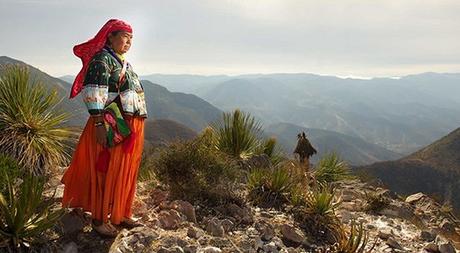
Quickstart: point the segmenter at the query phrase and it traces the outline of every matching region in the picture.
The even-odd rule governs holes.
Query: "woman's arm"
[[[105,104],[108,98],[108,92],[110,72],[107,63],[96,58],[90,63],[84,82],[84,86],[82,92],[83,100],[87,108],[89,113],[94,120],[94,126],[96,129],[96,141],[100,144],[105,146],[107,141],[106,138],[107,135],[103,120],[103,113]]]

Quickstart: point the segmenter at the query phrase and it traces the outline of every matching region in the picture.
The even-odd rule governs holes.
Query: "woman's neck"
[[[115,52],[118,57],[123,61],[125,60],[124,54],[122,54]]]
[[[111,51],[112,55],[117,58],[118,58],[119,62],[121,59],[121,64],[124,60],[125,62],[125,59],[124,54],[117,53],[110,45],[107,45],[105,46],[107,50]]]

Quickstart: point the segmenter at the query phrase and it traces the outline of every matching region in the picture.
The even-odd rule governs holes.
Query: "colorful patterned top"
[[[118,94],[117,83],[123,66],[123,62],[110,47],[104,47],[101,51],[96,54],[89,63],[88,70],[83,83],[82,97],[91,115],[101,114],[105,106],[114,100]],[[142,86],[137,75],[133,70],[132,66],[128,62],[124,80],[120,87],[120,98],[124,114],[142,117],[147,117],[147,113],[143,86]]]

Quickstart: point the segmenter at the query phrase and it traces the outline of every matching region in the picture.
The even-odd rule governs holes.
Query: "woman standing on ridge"
[[[91,212],[93,221],[92,226],[100,235],[115,237],[118,231],[112,224],[130,227],[138,225],[132,219],[132,205],[136,188],[138,169],[140,164],[144,141],[144,121],[147,116],[143,87],[140,83],[137,75],[130,64],[126,62],[124,55],[130,48],[132,39],[132,27],[122,20],[110,19],[100,30],[95,37],[84,43],[75,46],[73,50],[75,55],[81,58],[83,65],[82,69],[76,77],[72,88],[70,98],[74,97],[81,91],[83,99],[90,115],[73,155],[71,163],[61,180],[65,185],[62,206],[78,208]],[[113,145],[110,138],[116,138],[118,134],[113,135],[111,131],[107,131],[106,126],[108,120],[105,111],[106,106],[110,104],[119,95],[120,111],[131,134],[119,144]]]

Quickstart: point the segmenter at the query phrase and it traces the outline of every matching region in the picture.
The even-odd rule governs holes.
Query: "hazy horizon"
[[[215,1],[208,0],[196,1],[177,0],[171,1],[108,1],[0,0],[0,20],[2,24],[0,32],[6,36],[0,47],[0,55],[5,55],[28,63],[54,76],[75,75],[81,67],[81,61],[72,54],[72,47],[93,37],[109,18],[119,18],[127,21],[133,26],[134,34],[133,46],[126,56],[140,75],[161,74],[230,75],[282,73],[307,73],[351,78],[397,77],[428,72],[445,73],[460,73],[460,17],[460,1],[452,0],[430,1],[382,1],[349,0],[337,2],[289,0]]]

